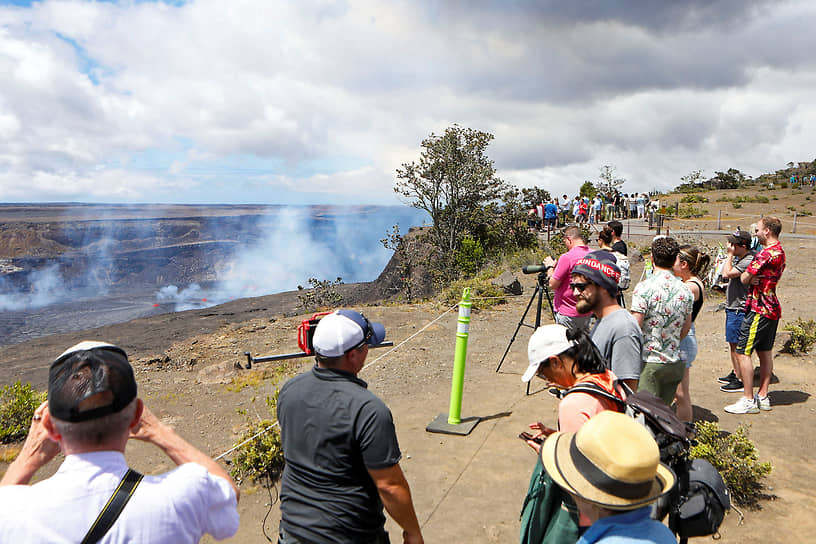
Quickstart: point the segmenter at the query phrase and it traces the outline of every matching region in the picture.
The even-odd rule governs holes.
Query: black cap
[[[730,243],[742,245],[746,246],[750,246],[752,239],[751,234],[745,231],[738,230],[731,234],[726,237]]]
[[[94,419],[118,412],[131,403],[137,397],[137,387],[132,367],[129,363],[125,351],[117,346],[100,342],[84,341],[68,349],[52,363],[49,370],[48,393],[48,407],[52,416],[60,420],[71,422],[80,422]]]

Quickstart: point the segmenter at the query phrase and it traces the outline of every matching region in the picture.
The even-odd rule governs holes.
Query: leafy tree
[[[678,192],[693,192],[700,188],[700,183],[704,181],[702,170],[693,170],[692,172],[680,178],[682,183],[674,190]]]
[[[719,189],[734,189],[738,188],[744,184],[746,180],[746,176],[737,169],[731,168],[726,172],[715,172],[715,176],[711,181],[713,182],[713,186]]]
[[[620,190],[626,179],[615,177],[615,167],[607,165],[604,165],[600,170],[599,178],[600,178],[596,185],[598,192],[605,194],[613,193]]]
[[[521,191],[522,202],[527,209],[531,209],[540,203],[545,203],[551,200],[552,198],[549,191],[536,187],[532,187],[528,188],[522,188]]]
[[[420,143],[423,149],[418,162],[403,163],[402,167],[395,170],[397,179],[394,190],[407,199],[410,206],[425,210],[432,219],[431,240],[448,258],[457,250],[463,237],[474,232],[481,219],[483,207],[499,198],[506,189],[505,183],[497,177],[493,163],[486,155],[486,149],[494,135],[477,130],[453,125],[441,135],[432,134]]]
[[[592,199],[597,194],[597,190],[595,186],[591,181],[587,180],[581,186],[579,190],[579,196],[586,196]]]

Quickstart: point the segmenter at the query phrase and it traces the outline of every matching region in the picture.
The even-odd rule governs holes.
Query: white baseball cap
[[[522,378],[522,382],[529,382],[536,373],[541,363],[545,361],[550,357],[561,354],[576,344],[576,342],[566,338],[567,328],[558,324],[552,324],[539,327],[533,334],[530,339],[528,345],[528,355],[529,365]]]
[[[321,318],[316,328],[312,342],[315,352],[322,357],[337,357],[341,356],[350,350],[363,344],[376,345],[382,343],[385,338],[385,327],[380,323],[370,322],[361,314],[352,310],[340,309]]]

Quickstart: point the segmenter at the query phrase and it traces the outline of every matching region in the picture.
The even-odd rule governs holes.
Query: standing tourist
[[[742,393],[745,389],[740,377],[739,361],[736,351],[741,325],[745,315],[745,308],[748,291],[748,286],[744,285],[740,278],[742,273],[746,271],[756,253],[750,249],[751,243],[751,233],[739,230],[728,236],[728,252],[721,273],[722,277],[728,281],[726,289],[726,314],[725,337],[730,349],[732,371],[718,380],[722,383],[720,390],[726,392],[735,392]],[[753,380],[753,373],[749,379]]]
[[[676,414],[679,419],[691,423],[693,419],[692,405],[690,397],[690,368],[697,355],[698,347],[694,322],[703,304],[704,290],[703,282],[698,278],[708,266],[711,258],[703,253],[696,247],[691,245],[681,245],[673,270],[676,276],[681,279],[690,290],[693,296],[693,302],[691,319],[692,323],[688,333],[680,342],[680,358],[685,365],[685,372],[682,380],[675,393]]]
[[[645,389],[663,400],[668,406],[672,403],[677,387],[684,377],[685,365],[681,359],[679,345],[690,329],[693,297],[688,287],[673,274],[672,270],[679,252],[679,246],[673,238],[662,236],[654,238],[651,248],[653,273],[635,286],[632,297],[631,311],[642,330],[644,346],[642,359],[644,363],[640,378],[639,389]]]
[[[618,398],[621,402],[584,392],[575,392],[565,396],[558,404],[558,430],[562,432],[575,432],[599,413],[610,410],[619,410],[626,396],[615,383],[617,377],[606,366],[602,356],[587,334],[580,330],[571,331],[560,325],[554,324],[540,327],[533,333],[528,344],[529,365],[522,378],[522,382],[529,382],[535,375],[565,390],[580,384],[591,384],[601,388],[611,396]],[[542,541],[537,533],[547,528],[549,520],[543,518],[533,509],[536,487],[542,478],[549,479],[547,472],[543,474],[540,456],[533,473],[522,513],[521,542],[527,544]],[[567,518],[558,520],[569,527],[560,534],[560,540],[566,542],[575,541],[580,530],[585,530],[592,521],[586,516],[579,516],[574,501],[565,493],[558,493],[552,500],[558,499],[560,503],[550,513],[551,517]],[[529,425],[536,432],[528,443],[537,453],[541,450],[535,439],[542,438],[552,429],[542,428],[537,422]],[[570,512],[572,516],[563,516],[563,510]]]
[[[548,286],[554,293],[554,309],[556,313],[555,318],[556,322],[571,329],[576,328],[587,330],[591,315],[579,312],[576,308],[576,300],[569,285],[570,276],[575,263],[587,254],[589,250],[580,228],[576,226],[569,226],[564,231],[564,242],[568,250],[558,258],[557,262],[549,255],[543,261],[548,268]]]
[[[155,416],[138,397],[134,373],[124,350],[111,344],[84,341],[68,349],[50,365],[48,379],[48,400],[36,409],[27,438],[20,453],[3,476],[0,489],[0,542],[74,543],[90,541],[155,543],[160,544],[196,543],[207,533],[219,540],[235,535],[239,525],[237,508],[238,488],[225,470],[210,457],[193,446]],[[130,439],[143,441],[158,447],[177,468],[162,474],[144,476],[129,469],[124,453]],[[60,451],[66,456],[55,475],[31,485],[26,485],[40,469]]]
[[[579,312],[592,312],[597,320],[591,332],[591,338],[603,356],[607,365],[617,377],[633,390],[637,390],[641,368],[642,336],[640,328],[634,317],[617,303],[618,286],[620,272],[616,264],[598,257],[603,252],[594,252],[579,260],[573,270],[570,285],[577,300],[576,307]]]
[[[655,440],[644,426],[625,414],[608,411],[595,416],[576,432],[560,432],[550,435],[541,449],[542,463],[556,483],[573,497],[582,515],[593,523],[576,544],[616,544],[631,543],[676,544],[677,540],[671,530],[664,523],[650,518],[651,504],[672,490],[677,478],[670,468],[660,462],[660,451]]]
[[[403,542],[421,544],[423,540],[413,505],[409,485],[399,465],[401,454],[391,413],[385,403],[367,389],[367,384],[356,376],[364,366],[369,346],[381,343],[386,336],[382,324],[370,322],[358,312],[342,309],[321,318],[313,336],[316,365],[306,372],[291,379],[281,388],[278,400],[278,417],[281,428],[281,442],[286,463],[281,481],[280,503],[281,519],[279,544],[314,542],[353,542],[382,544],[390,542],[384,526],[383,506],[403,530]]]
[[[773,355],[772,350],[779,320],[781,316],[781,307],[776,294],[776,286],[785,268],[786,257],[778,237],[781,232],[781,222],[777,217],[767,216],[757,221],[757,235],[763,247],[740,277],[743,284],[750,285],[746,305],[746,313],[740,331],[740,335],[736,351],[739,362],[740,374],[744,387],[744,395],[735,403],[724,408],[726,412],[737,414],[756,413],[760,410],[772,410],[768,392],[773,366]],[[753,393],[753,369],[750,356],[756,350],[760,364],[760,385],[756,397]]]

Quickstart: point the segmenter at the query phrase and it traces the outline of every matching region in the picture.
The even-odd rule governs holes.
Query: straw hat
[[[576,433],[557,432],[548,437],[541,450],[542,460],[545,468],[554,481],[569,492],[590,502],[611,510],[632,510],[650,504],[673,488],[676,478],[671,469],[659,462],[659,452],[657,444],[646,428],[625,414],[605,410],[592,418]]]

